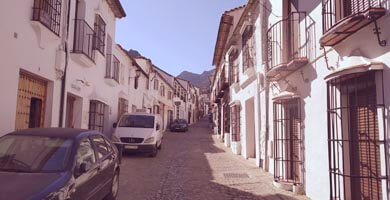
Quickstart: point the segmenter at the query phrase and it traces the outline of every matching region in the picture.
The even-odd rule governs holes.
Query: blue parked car
[[[34,200],[49,199],[47,200],[90,199],[116,199],[118,193],[120,168],[119,163],[120,158],[116,147],[102,134],[96,131],[76,129],[46,128],[44,129],[28,129],[20,131],[15,131],[0,138],[0,199],[15,200],[20,200],[25,199]]]

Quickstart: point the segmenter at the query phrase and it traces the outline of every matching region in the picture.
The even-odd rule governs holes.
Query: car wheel
[[[155,146],[150,154],[150,157],[156,157],[156,156],[158,152],[158,148],[156,143],[156,146]]]
[[[117,170],[114,175],[111,187],[110,193],[106,196],[105,200],[116,200],[117,198],[118,193],[119,189],[119,171]]]

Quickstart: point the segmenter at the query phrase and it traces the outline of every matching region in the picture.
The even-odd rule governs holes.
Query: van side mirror
[[[113,124],[113,128],[116,128],[118,124],[116,122],[114,123]]]
[[[156,128],[157,131],[160,130],[160,125],[158,124],[157,123]]]

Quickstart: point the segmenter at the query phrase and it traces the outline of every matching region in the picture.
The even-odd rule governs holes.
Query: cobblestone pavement
[[[185,133],[180,132],[178,133],[166,132],[164,136],[162,149],[158,153],[157,157],[151,158],[142,154],[125,154],[122,161],[121,170],[119,200],[253,200],[283,200],[308,199],[303,196],[297,196],[289,192],[279,190],[272,185],[272,176],[264,172],[249,161],[242,158],[241,156],[233,155],[229,149],[224,147],[222,143],[218,142],[216,136],[211,134],[207,121],[202,121],[190,127],[189,131]]]

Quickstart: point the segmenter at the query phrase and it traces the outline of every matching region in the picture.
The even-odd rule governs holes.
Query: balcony
[[[280,21],[271,26],[267,33],[268,41],[267,43],[268,47],[267,55],[268,63],[268,67],[267,76],[270,80],[275,81],[287,76],[291,73],[302,67],[308,63],[308,51],[309,47],[308,26],[307,20],[305,12],[292,12],[287,18]]]
[[[93,65],[95,60],[94,43],[95,32],[94,31],[88,24],[85,20],[81,19],[75,19],[74,43],[72,52],[82,56],[77,56],[78,61],[80,61],[84,66],[89,67]],[[84,58],[85,57],[89,60],[85,60]]]
[[[386,14],[386,9],[383,7],[386,1],[382,0],[323,0],[322,4],[323,10],[322,16],[323,20],[323,35],[320,40],[320,44],[323,46],[334,46],[336,45],[348,37],[376,20]]]
[[[61,0],[34,0],[33,11],[32,21],[35,21],[39,22],[51,31],[58,36],[59,36],[60,32],[61,12]]]
[[[113,87],[118,85],[119,83],[119,71],[120,63],[118,59],[113,55],[107,54],[106,59],[106,68],[105,77],[105,81],[108,85],[113,86]]]

